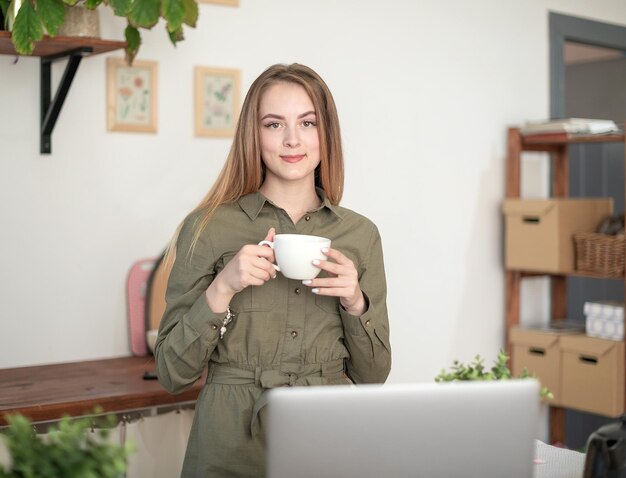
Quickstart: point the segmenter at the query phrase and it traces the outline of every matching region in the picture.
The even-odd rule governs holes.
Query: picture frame
[[[145,61],[135,60],[130,67],[123,58],[107,58],[107,131],[120,132],[157,133],[157,103],[158,65],[156,61]]]
[[[216,4],[228,6],[238,7],[239,5],[239,0],[199,0],[200,3]]]
[[[233,137],[239,115],[240,103],[240,93],[241,77],[240,70],[200,66],[195,66],[195,135],[201,137]]]

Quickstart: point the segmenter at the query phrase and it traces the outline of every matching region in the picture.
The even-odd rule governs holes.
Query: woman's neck
[[[287,185],[274,185],[264,182],[259,191],[275,205],[285,210],[295,224],[304,216],[306,212],[316,209],[320,206],[321,201],[316,192],[314,184],[305,187],[301,184]]]

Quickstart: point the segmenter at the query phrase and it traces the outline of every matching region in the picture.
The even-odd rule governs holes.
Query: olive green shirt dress
[[[259,192],[246,195],[236,202],[222,205],[216,211],[191,254],[187,253],[200,213],[194,212],[185,219],[178,239],[176,259],[169,279],[166,296],[167,306],[160,327],[155,350],[158,376],[161,384],[172,393],[179,393],[194,383],[208,365],[207,382],[199,394],[182,473],[182,477],[262,477],[265,473],[265,441],[263,422],[266,389],[282,386],[383,383],[390,372],[391,356],[386,298],[386,285],[381,240],[376,226],[368,219],[348,209],[330,204],[321,189],[317,189],[323,205],[309,212],[295,225],[284,210],[274,205]],[[279,233],[297,233],[329,237],[332,241],[331,247],[340,251],[354,262],[367,303],[367,311],[360,317],[350,315],[341,307],[338,298],[313,294],[311,288],[280,275],[261,286],[249,286],[234,296],[229,306],[236,316],[220,339],[224,315],[212,313],[206,301],[205,292],[212,280],[244,245],[262,241],[272,226]]]

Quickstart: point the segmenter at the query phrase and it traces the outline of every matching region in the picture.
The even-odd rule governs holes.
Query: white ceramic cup
[[[313,265],[312,261],[316,259],[325,261],[326,257],[321,251],[322,248],[328,248],[331,244],[331,240],[326,238],[316,236],[297,234],[277,234],[273,242],[267,241],[261,241],[258,245],[267,245],[273,249],[278,267],[275,266],[284,276],[290,279],[304,280],[315,278],[319,273],[321,269]]]

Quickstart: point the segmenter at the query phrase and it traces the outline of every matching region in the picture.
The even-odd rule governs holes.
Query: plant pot
[[[61,36],[87,37],[100,38],[100,32],[99,13],[97,9],[91,10],[83,6],[66,7],[65,23],[58,29],[58,35]]]

